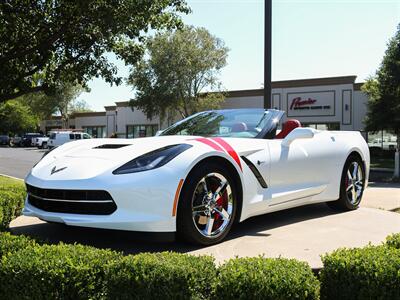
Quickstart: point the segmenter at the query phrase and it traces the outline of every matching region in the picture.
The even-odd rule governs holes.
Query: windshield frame
[[[271,121],[266,123],[258,134],[253,137],[244,137],[242,138],[258,139],[274,139],[276,134],[277,129],[280,121],[286,112],[274,109],[264,109],[264,117],[267,111],[273,115],[268,117]],[[231,109],[211,110],[199,112],[192,115],[173,124],[160,132],[157,136],[172,136],[177,134],[164,134],[174,128],[185,122],[202,114],[211,113],[209,112],[214,112],[218,113],[222,115],[224,111],[245,111],[254,110],[254,111],[258,110],[263,111],[263,108],[244,108],[246,109],[240,108],[242,109]],[[231,138],[240,138],[242,137],[236,137],[232,136]],[[263,118],[258,122],[261,123]],[[193,135],[186,135],[189,136],[195,136]]]

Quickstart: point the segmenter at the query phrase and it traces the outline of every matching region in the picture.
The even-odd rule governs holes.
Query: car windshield
[[[234,137],[247,138],[274,138],[278,123],[284,113],[282,111],[271,109],[267,110],[261,109],[228,109],[226,110],[219,110],[200,112],[174,124],[166,129],[160,134],[161,136],[170,135],[182,135],[205,136]]]

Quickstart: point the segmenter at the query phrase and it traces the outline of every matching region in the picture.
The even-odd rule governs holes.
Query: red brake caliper
[[[216,201],[218,207],[222,207],[223,209],[227,210],[228,204],[228,197],[226,189],[224,192]],[[213,229],[214,230],[218,229],[223,223],[223,219],[220,214],[216,213],[214,216],[214,220]]]

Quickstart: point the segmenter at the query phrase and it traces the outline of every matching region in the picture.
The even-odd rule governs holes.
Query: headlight
[[[167,146],[145,154],[138,157],[132,160],[124,165],[113,171],[114,175],[133,173],[145,171],[155,169],[161,167],[166,164],[181,153],[192,147],[191,145],[185,144],[180,144],[174,145]]]

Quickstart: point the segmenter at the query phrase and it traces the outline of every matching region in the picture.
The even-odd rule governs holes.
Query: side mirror
[[[300,139],[313,138],[314,136],[315,131],[313,129],[309,128],[296,128],[292,131],[283,139],[282,144],[283,146],[288,147],[289,147],[292,142],[297,139]]]

